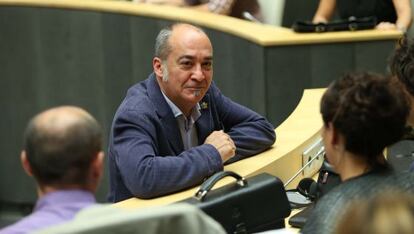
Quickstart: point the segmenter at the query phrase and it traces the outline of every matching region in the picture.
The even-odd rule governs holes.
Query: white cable
[[[317,158],[326,151],[325,150],[324,146],[323,145],[316,154],[316,155],[311,158],[299,171],[284,184],[284,187],[287,187],[301,172],[306,169],[307,166],[309,165]]]

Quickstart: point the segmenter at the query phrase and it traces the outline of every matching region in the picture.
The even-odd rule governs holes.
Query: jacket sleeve
[[[160,123],[155,114],[144,113],[134,110],[124,110],[116,119],[114,123],[112,152],[115,156],[116,164],[119,170],[124,183],[133,195],[140,198],[152,198],[181,190],[195,185],[201,182],[205,178],[223,169],[222,161],[218,152],[212,145],[202,145],[192,148],[177,155],[160,155],[160,151],[168,147],[168,142],[162,130]]]
[[[275,129],[271,123],[267,121],[264,117],[253,111],[248,108],[234,102],[228,98],[221,94],[221,92],[214,86],[212,90],[217,110],[217,112],[226,133],[230,135],[236,146],[236,156],[225,163],[229,163],[252,156],[264,151],[272,146],[276,139]]]

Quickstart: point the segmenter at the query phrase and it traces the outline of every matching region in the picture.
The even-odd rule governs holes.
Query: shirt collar
[[[164,94],[165,93],[161,91],[163,96],[165,99],[167,103],[172,111],[175,118],[176,118],[181,115],[185,117],[185,116],[179,108]],[[195,121],[201,116],[200,107],[199,103],[197,103],[195,108],[192,109],[191,116],[194,120]]]
[[[38,210],[41,209],[49,204],[63,204],[71,202],[84,203],[95,203],[96,201],[94,195],[89,191],[78,189],[70,189],[66,190],[59,190],[47,193],[37,200],[34,210]]]

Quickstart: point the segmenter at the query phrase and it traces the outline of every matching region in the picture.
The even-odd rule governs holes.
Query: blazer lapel
[[[148,88],[148,95],[150,98],[150,100],[153,100],[155,108],[164,129],[164,132],[172,149],[176,155],[180,154],[184,149],[179,128],[176,120],[172,113],[171,109],[165,99],[156,80],[154,73],[151,73]]]
[[[201,99],[200,105],[201,111],[200,109],[201,114],[200,118],[196,121],[196,123],[198,134],[198,141],[201,146],[207,137],[216,129],[216,127],[214,123],[214,106],[210,99],[210,95],[208,92],[202,100]]]
[[[184,149],[182,139],[178,125],[176,120],[172,114],[171,112],[171,114],[161,117],[161,121],[163,126],[170,145],[176,155],[180,154]]]

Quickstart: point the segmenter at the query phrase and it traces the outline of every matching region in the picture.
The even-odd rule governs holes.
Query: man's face
[[[160,87],[170,100],[179,107],[184,114],[188,115],[192,108],[203,98],[211,83],[213,72],[212,46],[209,40],[205,34],[190,26],[186,25],[179,25],[174,28],[171,36],[169,40],[171,51],[166,60],[162,61],[158,57],[153,60],[154,68]],[[166,81],[165,76],[168,77]]]

